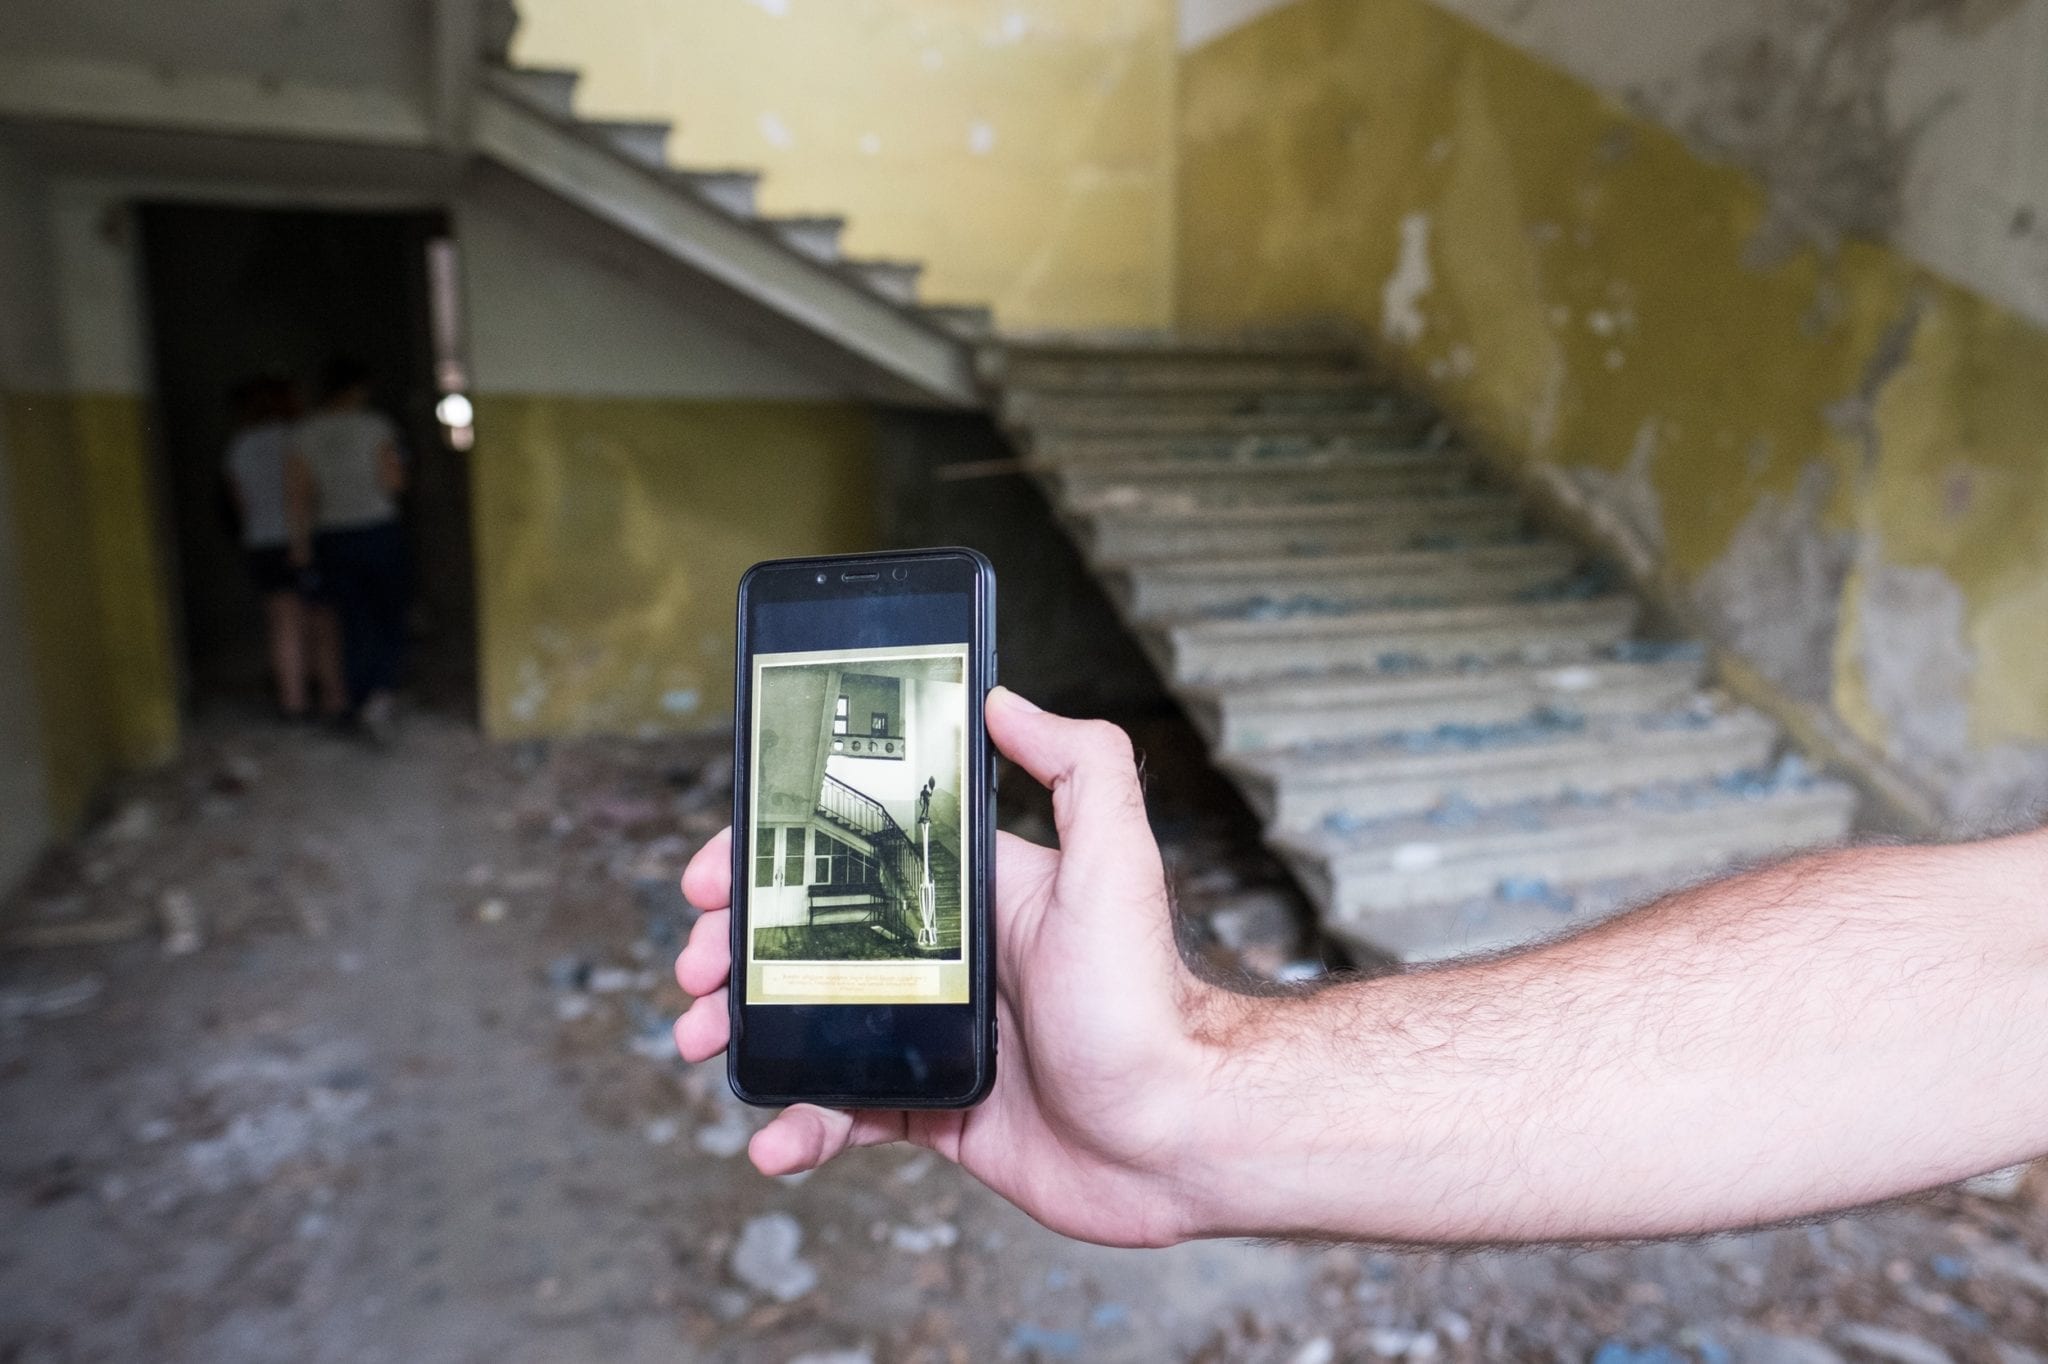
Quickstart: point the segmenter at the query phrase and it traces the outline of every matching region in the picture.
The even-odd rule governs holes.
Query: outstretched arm
[[[1298,999],[1247,1005],[1201,1139],[1221,1198],[1197,1218],[1210,1231],[1430,1241],[1575,1239],[1660,1236],[1755,1224],[1871,1202],[1932,1187],[2048,1151],[2048,833],[2037,833],[1967,846],[1859,849],[1820,854],[1692,890],[1572,938],[1520,955],[1340,986]]]
[[[1053,790],[1059,852],[1004,838],[996,874],[1004,1052],[993,1097],[967,1114],[840,1113],[793,1107],[753,1139],[754,1162],[773,1175],[816,1166],[852,1145],[907,1140],[942,1151],[1051,1227],[1094,1241],[1150,1245],[1210,1234],[1418,1242],[1579,1240],[1692,1234],[1848,1207],[1928,1188],[2048,1150],[2048,831],[1954,847],[1861,849],[1820,854],[1688,891],[1582,934],[1516,955],[1340,983],[1287,998],[1242,996],[1197,980],[1176,953],[1157,851],[1146,824],[1128,742],[1109,726],[1051,716],[998,689],[986,710],[991,737],[1006,754]],[[726,1046],[728,844],[721,836],[694,859],[683,889],[706,912],[678,963],[678,979],[699,1001],[677,1026],[683,1055],[703,1060]]]

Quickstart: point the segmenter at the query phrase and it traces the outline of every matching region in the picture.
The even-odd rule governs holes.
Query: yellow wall
[[[480,620],[483,721],[494,737],[699,729],[727,720],[732,702],[734,591],[743,569],[762,557],[871,549],[874,523],[873,433],[868,410],[851,403],[487,395],[478,399],[473,467]]]
[[[2048,792],[2048,364],[2048,335],[1874,244],[1765,264],[1747,250],[1766,210],[1756,185],[1497,39],[1418,0],[1300,0],[1186,55],[1181,69],[1178,304],[1181,321],[1199,328],[1337,315],[1368,328],[1386,358],[1530,479],[1589,500],[1649,553],[1664,588],[1783,697],[1811,705],[1966,819],[1992,816],[2011,800]]]
[[[21,592],[40,710],[47,787],[53,820],[60,827],[77,823],[103,780],[114,771],[166,760],[179,741],[175,673],[148,477],[144,400],[130,395],[7,394],[0,402],[9,465]]]
[[[683,165],[763,167],[765,205],[773,211],[845,214],[851,253],[924,260],[926,300],[992,303],[1004,326],[1151,326],[1169,319],[1173,42],[1172,0],[1010,0],[1002,5],[929,0],[526,0],[516,51],[520,62],[581,68],[580,113],[674,119],[671,160]]]

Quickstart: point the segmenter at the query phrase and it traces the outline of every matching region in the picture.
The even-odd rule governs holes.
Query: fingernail
[[[1042,713],[1042,708],[1006,687],[1000,685],[992,690],[991,696],[998,700],[1000,704],[1017,709],[1025,713]]]

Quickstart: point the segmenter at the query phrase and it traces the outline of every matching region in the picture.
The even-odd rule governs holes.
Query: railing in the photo
[[[917,895],[924,876],[924,866],[916,845],[880,802],[827,774],[818,807],[827,818],[864,837],[871,845],[874,862],[880,872],[879,896],[867,919],[907,942],[916,942],[920,924]]]

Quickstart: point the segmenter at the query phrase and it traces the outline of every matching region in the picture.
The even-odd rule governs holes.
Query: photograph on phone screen
[[[962,1003],[967,1001],[964,806],[968,704],[967,645],[957,645],[756,655],[754,667],[748,922],[749,1003]]]

